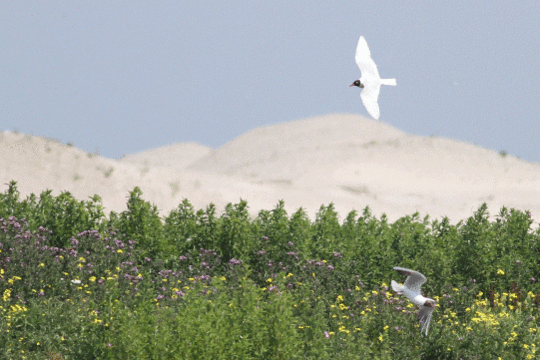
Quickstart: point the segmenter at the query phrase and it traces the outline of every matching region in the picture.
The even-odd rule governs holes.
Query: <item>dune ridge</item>
[[[360,211],[368,205],[377,217],[384,213],[392,220],[418,211],[421,216],[428,214],[432,217],[448,216],[452,221],[458,221],[471,215],[481,203],[486,202],[492,215],[496,215],[502,206],[531,211],[533,218],[540,215],[540,205],[535,201],[540,193],[540,164],[524,161],[510,155],[502,156],[494,151],[451,139],[410,135],[387,124],[360,116],[347,114],[333,114],[257,128],[245,133],[215,150],[196,143],[180,143],[128,155],[119,160],[105,158],[50,139],[7,132],[0,132],[0,191],[5,191],[7,181],[16,180],[22,197],[51,188],[55,195],[66,190],[81,200],[96,194],[101,195],[106,211],[124,211],[129,190],[139,185],[145,199],[155,204],[164,216],[186,197],[196,208],[203,208],[211,202],[221,209],[228,203],[246,199],[253,216],[261,209],[271,209],[282,198],[290,214],[302,206],[313,219],[321,204],[333,203],[343,219],[352,209]]]

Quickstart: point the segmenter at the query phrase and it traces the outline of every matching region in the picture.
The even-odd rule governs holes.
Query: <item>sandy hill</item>
[[[69,191],[81,200],[96,193],[102,196],[106,209],[120,211],[125,209],[126,195],[135,186],[140,186],[146,199],[155,203],[164,214],[178,205],[183,198],[187,198],[197,207],[203,207],[212,202],[221,209],[226,203],[246,199],[254,215],[261,209],[272,209],[279,199],[284,199],[289,213],[303,206],[313,218],[320,205],[333,202],[343,218],[351,209],[361,210],[368,205],[377,216],[385,212],[391,220],[416,211],[436,217],[447,215],[455,222],[468,216],[483,202],[487,202],[491,213],[495,215],[503,205],[531,211],[535,219],[540,218],[540,206],[535,200],[540,196],[540,164],[527,162],[509,155],[504,157],[493,151],[465,143],[443,138],[412,136],[383,123],[355,115],[334,114],[258,128],[248,132],[215,150],[193,143],[176,144],[127,156],[120,160],[103,158],[51,140],[20,134],[0,133],[0,180],[3,185],[12,179],[16,180],[23,195],[48,189]]]

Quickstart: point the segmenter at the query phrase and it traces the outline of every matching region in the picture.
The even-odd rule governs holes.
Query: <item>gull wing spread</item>
[[[374,61],[371,57],[371,53],[365,39],[362,35],[359,39],[356,50],[355,60],[361,72],[361,78],[350,86],[356,86],[363,89],[361,93],[361,99],[368,112],[373,118],[378,119],[380,116],[380,112],[378,102],[378,98],[381,85],[387,85],[396,86],[396,79],[381,79],[376,65]]]
[[[420,288],[427,280],[425,276],[419,272],[405,268],[399,267],[394,267],[393,269],[398,271],[407,276],[404,286],[410,290],[415,293],[420,294]]]
[[[399,267],[394,267],[393,269],[407,276],[405,283],[401,285],[392,280],[391,284],[392,288],[397,294],[406,296],[410,301],[419,306],[419,310],[417,314],[420,326],[421,326],[421,332],[425,330],[425,334],[427,337],[431,317],[436,305],[436,301],[432,299],[421,296],[420,289],[423,283],[427,281],[426,277],[422,274],[416,271],[410,269]]]
[[[379,119],[380,113],[378,102],[378,98],[380,90],[380,85],[372,82],[364,82],[364,88],[360,94],[362,101],[368,112],[374,119]]]
[[[419,323],[421,327],[421,333],[425,328],[425,334],[427,337],[430,322],[434,309],[433,307],[425,306],[420,306],[417,316],[419,320]]]
[[[380,79],[379,73],[376,65],[374,61],[371,57],[371,54],[365,38],[361,36],[358,43],[356,50],[355,60],[360,70],[361,70],[362,76],[365,80],[373,78],[374,79]]]

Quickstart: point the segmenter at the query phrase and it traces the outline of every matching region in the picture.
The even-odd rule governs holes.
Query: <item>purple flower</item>
[[[183,255],[181,255],[180,257],[179,255],[179,260],[182,261],[186,261],[187,259],[187,257]]]
[[[110,343],[108,343],[108,347],[112,347],[112,344]]]
[[[264,252],[266,251],[262,250],[258,252],[258,255],[262,255],[266,253]]]
[[[328,331],[324,331],[324,334],[325,338],[330,338],[330,335]]]
[[[158,299],[158,301],[164,298],[166,296],[162,295],[158,295],[156,298],[157,301]]]
[[[75,246],[79,244],[78,240],[76,239],[74,238],[76,237],[72,237],[71,240],[71,244]]]
[[[334,257],[342,258],[343,257],[341,253],[334,251],[333,254]]]
[[[290,241],[288,241],[288,245],[292,247],[293,245],[294,247],[294,243]]]
[[[331,264],[327,266],[329,268],[327,269],[334,270],[334,268]]]

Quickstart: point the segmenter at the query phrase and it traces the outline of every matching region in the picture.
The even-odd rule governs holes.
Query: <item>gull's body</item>
[[[419,307],[419,311],[417,315],[421,326],[421,331],[425,330],[425,334],[427,335],[432,314],[437,302],[430,298],[424,297],[420,292],[421,285],[427,281],[426,277],[422,274],[416,271],[400,267],[394,267],[393,269],[398,271],[407,276],[405,283],[402,286],[392,279],[391,283],[392,289],[398,294],[407,297],[411,302]]]
[[[361,93],[361,99],[369,114],[375,119],[379,119],[380,115],[380,112],[378,104],[378,98],[381,85],[385,85],[396,86],[396,79],[381,79],[379,75],[377,67],[371,56],[370,51],[365,38],[361,36],[358,43],[356,51],[355,60],[361,72],[361,78],[349,86],[356,86],[363,89]]]

